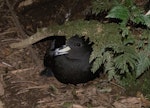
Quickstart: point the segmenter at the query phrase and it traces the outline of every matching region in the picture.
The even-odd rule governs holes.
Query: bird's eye
[[[75,46],[80,47],[81,47],[81,43],[75,43]]]

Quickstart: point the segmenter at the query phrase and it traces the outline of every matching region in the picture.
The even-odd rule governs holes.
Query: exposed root
[[[10,4],[8,0],[6,0],[6,3],[9,9],[9,11],[10,11],[13,18],[14,23],[18,30],[18,32],[17,30],[18,34],[21,34],[17,36],[22,36],[19,38],[27,38],[28,36],[23,30],[21,25],[17,17],[16,16],[15,11],[14,13],[13,8]],[[31,47],[33,46],[29,46],[29,48],[28,48],[32,56],[33,60],[37,66],[38,65],[42,63],[41,62],[39,58],[35,52],[37,52]]]
[[[25,39],[20,42],[10,44],[10,47],[13,48],[24,48],[37,42],[47,37],[55,35],[53,34],[55,33],[50,33],[45,31],[47,30],[43,29],[39,32],[38,32],[35,34],[31,36],[26,39]]]

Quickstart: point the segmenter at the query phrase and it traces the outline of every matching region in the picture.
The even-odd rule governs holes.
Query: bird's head
[[[67,56],[71,58],[79,58],[83,56],[88,53],[91,53],[92,49],[92,45],[89,41],[89,39],[86,39],[85,41],[84,37],[80,37],[77,35],[76,35],[72,37],[66,41],[66,44],[59,48],[55,49],[55,53],[54,56],[66,55]]]

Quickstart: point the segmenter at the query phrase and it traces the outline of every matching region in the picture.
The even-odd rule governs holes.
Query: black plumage
[[[93,74],[90,69],[91,69],[92,64],[90,63],[89,62],[90,55],[92,51],[92,45],[87,38],[85,41],[84,37],[79,37],[77,34],[66,41],[66,44],[58,48],[55,47],[56,45],[55,41],[52,42],[51,46],[47,51],[44,58],[44,64],[46,68],[42,73],[49,75],[50,72],[52,72],[56,78],[58,80],[63,83],[68,84],[68,83],[73,84],[84,83],[93,79],[99,76],[99,73],[97,72]]]

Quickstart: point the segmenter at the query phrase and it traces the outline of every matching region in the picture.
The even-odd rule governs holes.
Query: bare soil
[[[85,84],[72,85],[68,85],[60,83],[53,77],[48,77],[40,76],[39,73],[44,69],[43,64],[43,57],[46,50],[48,41],[43,41],[36,44],[27,48],[21,49],[13,49],[8,46],[12,43],[18,42],[25,38],[18,27],[22,25],[24,33],[29,35],[34,33],[38,27],[46,26],[50,24],[52,25],[58,23],[64,23],[55,21],[63,18],[61,16],[55,17],[60,14],[54,14],[52,10],[50,12],[51,15],[49,17],[42,16],[40,7],[34,8],[31,7],[27,10],[17,10],[23,8],[17,8],[12,11],[18,16],[19,26],[16,22],[11,12],[7,3],[0,0],[0,108],[88,108],[86,107],[93,108],[143,108],[149,105],[148,101],[140,94],[133,97],[125,95],[125,90],[126,89],[115,83],[115,81],[110,82],[106,81],[105,76],[94,80]],[[57,6],[61,6],[63,11],[66,15],[66,9],[60,3],[55,7],[54,11],[57,11]],[[84,17],[79,14],[73,16],[77,18]],[[11,4],[12,7],[17,2],[13,1]],[[50,17],[51,19],[53,14],[53,19],[49,20]],[[85,6],[80,9],[82,10]],[[38,8],[40,10],[35,10]],[[68,0],[65,1],[68,2]]]

